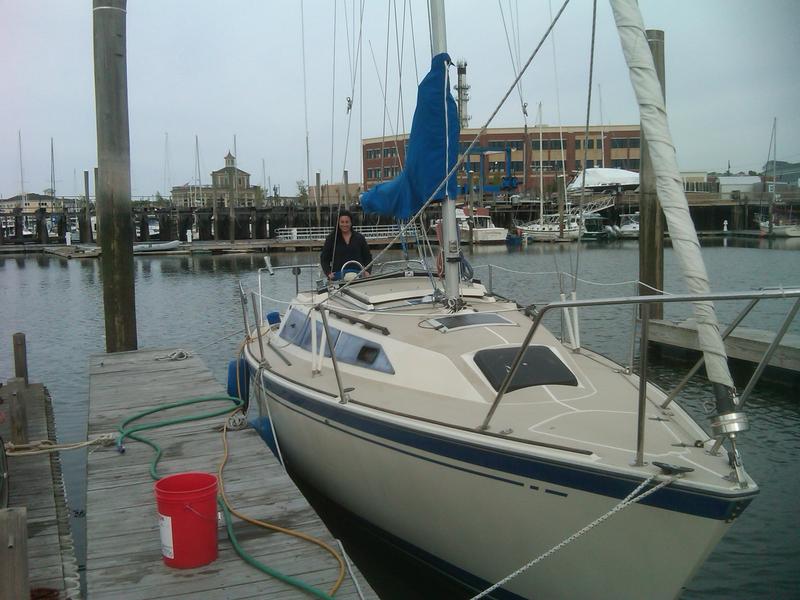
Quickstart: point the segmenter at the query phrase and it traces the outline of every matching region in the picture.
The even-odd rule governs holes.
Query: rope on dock
[[[179,348],[165,355],[157,357],[153,360],[159,361],[163,360],[176,361],[185,360],[194,356],[200,351],[232,337],[237,336],[245,332],[244,328],[243,328],[216,339],[196,349],[194,352]]]
[[[12,442],[5,442],[4,446],[9,457],[14,457],[44,454],[63,451],[74,450],[96,445],[101,446],[114,446],[117,434],[111,433],[106,433],[82,442],[59,444],[52,439],[38,440],[23,444],[15,444]]]
[[[583,535],[618,512],[631,505],[638,502],[674,481],[679,476],[673,476],[662,481],[651,489],[640,494],[642,490],[650,484],[659,475],[653,475],[644,481],[619,503],[606,513],[571,535],[536,558],[532,560],[487,589],[474,596],[469,600],[477,600],[484,597],[524,572],[534,565],[547,558]]]

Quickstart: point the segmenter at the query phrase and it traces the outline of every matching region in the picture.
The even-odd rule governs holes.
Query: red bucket
[[[217,557],[217,476],[201,472],[188,472],[167,476],[157,481],[154,486],[158,512],[163,558],[165,565],[176,568],[190,568],[197,567],[213,562]]]

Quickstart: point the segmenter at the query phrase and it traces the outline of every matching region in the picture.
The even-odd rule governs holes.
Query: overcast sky
[[[127,14],[128,82],[133,196],[146,196],[195,179],[195,135],[199,137],[201,175],[205,184],[237,140],[238,166],[252,174],[252,184],[262,184],[262,158],[269,181],[285,194],[296,194],[296,180],[307,178],[300,1],[129,0]],[[681,170],[706,170],[759,170],[767,158],[773,117],[778,117],[777,159],[800,162],[800,2],[796,0],[640,0],[645,26],[666,31],[666,101]],[[349,169],[351,181],[360,181],[359,139],[410,128],[417,82],[428,69],[430,58],[426,3],[419,0],[366,1],[361,29],[358,1],[304,1],[310,172],[321,171],[323,181],[340,181],[343,167]],[[50,186],[50,138],[54,138],[56,189],[61,196],[82,193],[82,172],[96,165],[91,0],[0,0],[0,198],[21,192],[18,134],[21,130],[24,192],[41,192]],[[536,106],[541,100],[545,124],[577,125],[585,121],[592,9],[589,0],[572,0],[555,30],[555,54],[548,41],[524,77],[522,91],[532,126],[536,121]],[[493,1],[446,1],[448,49],[453,58],[467,60],[472,127],[482,126],[514,77],[499,4]],[[638,113],[608,2],[599,1],[591,123],[638,124]],[[549,24],[550,6],[546,0],[502,1],[503,11],[513,46],[516,33],[523,63]],[[497,126],[521,126],[524,122],[516,92],[492,123]],[[353,78],[358,31],[363,30],[363,74]],[[397,125],[399,88],[403,87],[403,117]],[[385,76],[388,93],[387,120],[381,89]],[[348,139],[347,96],[354,99]],[[397,36],[403,48],[401,73],[398,64]],[[552,0],[553,13],[562,2]]]

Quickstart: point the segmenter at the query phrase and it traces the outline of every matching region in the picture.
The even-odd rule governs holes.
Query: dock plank
[[[73,595],[75,588],[66,579],[77,577],[77,564],[67,521],[68,517],[61,474],[60,460],[56,452],[28,455],[9,455],[9,507],[26,507],[28,536],[27,549],[30,589],[35,590],[56,590],[60,598]],[[56,440],[56,435],[51,398],[42,384],[33,383],[27,388],[26,403],[29,441]],[[0,435],[6,441],[10,440],[9,423],[0,423]]]
[[[256,597],[285,598],[306,597],[304,593],[247,565],[235,554],[222,527],[218,531],[219,558],[210,565],[194,569],[172,569],[163,564],[153,483],[148,471],[154,453],[147,445],[126,439],[124,454],[113,447],[100,448],[89,454],[87,485],[87,591],[90,598],[223,598],[232,600]],[[198,356],[179,361],[160,360],[171,351],[161,349],[101,355],[90,357],[90,389],[89,436],[94,436],[115,431],[120,422],[138,412],[190,397],[224,395],[224,391]],[[336,547],[333,537],[253,429],[228,431],[229,459],[223,479],[227,495],[237,510],[248,516],[313,535]],[[277,532],[264,530],[234,519],[234,528],[244,548],[271,567],[327,591],[335,581],[339,571],[336,560],[318,546]],[[158,467],[160,475],[195,470],[216,473],[223,451],[221,426],[227,417],[219,416],[141,433],[163,447],[165,453]],[[225,407],[223,402],[176,408],[166,413],[145,418],[144,423]],[[359,598],[355,585],[348,575],[336,598]],[[366,598],[377,598],[361,574],[355,574]]]

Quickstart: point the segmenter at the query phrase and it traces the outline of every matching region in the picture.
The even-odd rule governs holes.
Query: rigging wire
[[[307,86],[306,64],[305,41],[304,14],[304,2],[301,0],[300,4],[301,20],[301,42],[302,50],[303,82],[304,111],[305,133],[306,159],[306,189],[310,189],[310,161],[309,138],[308,115]],[[308,216],[309,222],[309,228],[311,225],[311,214],[309,210]]]
[[[505,37],[513,71],[516,78],[518,71],[518,64],[515,60],[510,39],[509,38],[508,30],[502,4],[502,0],[498,0],[498,8],[499,8],[504,29]],[[527,131],[527,105],[524,101],[521,79],[517,83],[517,90],[520,102],[520,106],[523,116],[525,126]],[[513,20],[512,22],[512,30],[513,28]]]
[[[581,193],[579,197],[579,233],[578,246],[576,252],[575,277],[573,281],[573,292],[577,292],[577,277],[579,270],[581,245],[580,240],[583,229],[583,205],[586,191],[585,189],[587,162],[588,152],[587,145],[589,133],[592,93],[592,87],[594,60],[596,30],[597,0],[593,0],[592,26],[590,50],[589,72],[587,102],[585,127],[583,141],[582,175],[581,188]]]
[[[515,79],[502,96],[497,105],[470,143],[459,156],[447,175],[430,194],[428,198],[414,215],[400,230],[393,238],[363,270],[367,270],[385,254],[390,246],[395,243],[410,225],[418,220],[446,183],[448,178],[454,174],[463,164],[465,158],[479,141],[480,137],[484,133],[514,90],[519,79],[523,76],[557,23],[570,1],[565,0],[560,8]],[[340,294],[349,287],[350,281],[329,293],[328,298]]]
[[[361,0],[358,38],[357,45],[354,49],[355,59],[356,60],[354,68],[351,72],[350,89],[350,96],[348,96],[347,121],[342,169],[342,173],[346,169],[352,117],[352,100],[355,96],[356,74],[358,74],[360,83],[363,67],[361,59],[362,55],[364,0]],[[362,110],[360,96],[359,101],[359,120],[362,127],[362,132],[361,139],[363,139],[363,125],[361,122]],[[363,176],[363,153],[360,153],[361,157],[361,171]],[[354,44],[356,43],[354,30]]]
[[[416,47],[414,31],[415,31],[413,17],[413,3],[409,3],[409,18],[411,25],[411,34],[413,54],[414,58],[415,80],[419,84],[419,77],[417,61]]]
[[[398,56],[399,90],[398,88],[398,114],[396,122],[402,135],[405,135],[406,130],[405,123],[405,113],[403,103],[403,92],[402,79],[405,48],[406,11],[408,4],[408,0],[404,0],[402,19],[402,25],[399,44],[397,44]],[[397,19],[395,10],[395,35],[397,41]],[[402,163],[398,147],[398,159],[402,171]]]
[[[388,70],[389,48],[390,41],[391,9],[391,4],[387,12],[386,46],[384,74],[384,88],[386,92],[384,95],[383,118],[381,148],[381,164],[380,181],[383,181],[384,173],[384,153],[386,134],[386,123],[387,115],[391,122],[391,117],[388,113],[388,106],[387,102],[388,94]]]
[[[562,122],[560,110],[560,92],[558,76],[557,61],[555,43],[555,30],[550,38],[552,51],[556,98],[557,117],[559,130],[559,140],[561,161],[562,183],[565,204],[566,202],[566,181],[565,158]],[[548,7],[552,21],[552,5],[551,0],[548,0]]]
[[[332,68],[331,108],[331,139],[330,162],[330,167],[329,180],[327,192],[330,194],[330,185],[334,179],[334,156],[335,134],[335,112],[336,90],[336,66],[337,12],[338,3],[334,1],[333,37]]]
[[[381,82],[381,74],[377,63],[372,44],[370,39],[369,43],[368,41],[373,62],[377,75],[379,88],[381,92],[384,103],[384,111],[386,111],[388,104],[388,100],[386,92]],[[388,115],[389,126],[393,136],[396,136],[396,130],[394,122],[392,120],[391,115]],[[383,170],[383,161],[382,159],[381,168],[381,174]],[[382,146],[381,154],[383,155],[383,144]],[[385,131],[382,137],[385,138]]]

